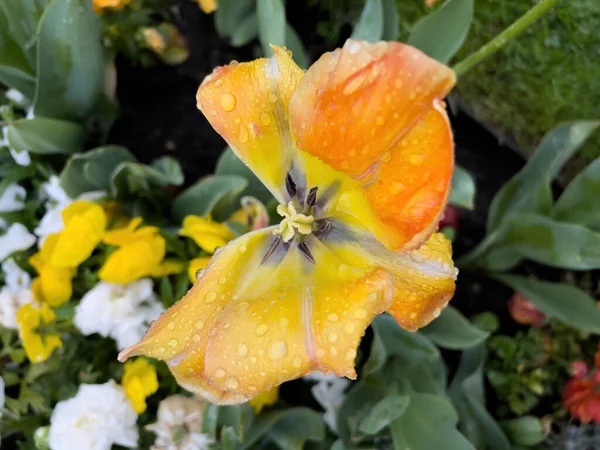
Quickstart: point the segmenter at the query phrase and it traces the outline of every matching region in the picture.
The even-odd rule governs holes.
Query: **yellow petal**
[[[100,243],[102,236],[96,233],[95,227],[86,217],[76,216],[71,219],[69,223],[60,234],[50,261],[54,266],[65,268],[76,267],[88,258],[92,253],[96,246]]]
[[[199,5],[203,12],[207,14],[209,14],[213,12],[217,9],[217,0],[198,0]]]
[[[139,358],[134,361],[128,362],[125,365],[124,372],[121,383],[125,390],[127,396],[131,401],[134,407],[135,411],[139,414],[143,413],[146,409],[146,404],[145,399],[154,393],[158,390],[158,382],[156,368],[144,358]]]
[[[99,276],[101,280],[113,283],[119,283],[126,284],[137,280],[146,276],[150,276],[163,259],[165,254],[166,245],[164,239],[159,235],[152,235],[144,239],[139,239],[135,240],[129,244],[121,247],[109,255],[99,272]]]
[[[38,363],[47,359],[55,349],[61,347],[62,343],[59,335],[51,334],[46,334],[43,338],[35,331],[40,325],[53,322],[55,318],[55,314],[46,304],[38,308],[29,303],[20,308],[17,314],[17,320],[19,328],[19,334],[25,350],[27,358],[33,363]]]
[[[168,275],[181,273],[185,268],[185,263],[181,261],[172,260],[164,261],[154,268],[150,274],[153,277],[163,277]]]
[[[287,380],[318,370],[354,377],[354,359],[360,338],[372,319],[390,306],[393,292],[393,279],[389,272],[357,260],[351,252],[335,251],[315,240],[311,244],[313,255],[319,262],[318,271],[293,244],[287,253],[275,252],[267,262],[260,264],[273,237],[272,228],[251,233],[232,242],[214,256],[200,279],[184,298],[154,322],[144,340],[121,354],[121,360],[137,353],[165,360],[180,384],[216,403],[237,403],[253,397]]]
[[[274,46],[274,56],[269,59],[264,58],[248,63],[232,64],[218,68],[204,80],[197,92],[198,107],[204,114],[214,128],[228,143],[235,153],[263,182],[279,201],[283,204],[285,175],[291,166],[292,150],[293,146],[288,123],[288,107],[290,99],[304,72],[297,66],[287,52],[281,48]]]
[[[109,245],[117,246],[121,246],[129,243],[132,239],[135,233],[136,228],[141,224],[143,220],[141,217],[139,217],[132,219],[122,227],[116,228],[106,232],[103,238],[103,242]]]
[[[249,402],[256,414],[260,414],[260,413],[265,406],[270,406],[276,403],[279,397],[279,386],[276,386],[270,390],[260,394],[250,400]]]
[[[209,253],[213,253],[217,247],[221,247],[234,238],[234,235],[224,223],[220,223],[197,216],[185,216],[183,223],[183,227],[178,234],[183,236],[190,237],[200,248]]]
[[[56,267],[50,264],[45,264],[39,276],[39,286],[34,287],[34,295],[41,295],[42,301],[52,307],[56,307],[60,306],[69,300],[72,295],[72,279],[75,273],[73,268],[62,268]]]
[[[190,260],[188,268],[188,275],[191,283],[195,283],[197,280],[197,274],[200,269],[204,269],[210,261],[212,257],[201,257]]]

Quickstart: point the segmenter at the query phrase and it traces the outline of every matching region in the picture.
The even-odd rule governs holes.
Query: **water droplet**
[[[239,385],[239,383],[236,377],[231,376],[231,377],[228,378],[225,383],[225,387],[228,389],[237,389]]]
[[[265,126],[270,124],[271,121],[271,117],[269,113],[263,112],[260,116],[260,123]]]
[[[355,41],[351,41],[348,45],[348,51],[352,54],[356,54],[358,53],[360,49],[360,45],[359,43]]]
[[[353,314],[355,318],[359,319],[363,319],[367,317],[367,312],[364,308],[360,308],[356,310],[355,310]]]
[[[215,373],[215,376],[218,378],[223,378],[226,374],[225,370],[222,368],[218,368]]]
[[[268,355],[271,360],[276,360],[280,359],[284,356],[285,356],[287,350],[286,345],[284,341],[274,341],[270,346],[268,351]]]
[[[385,120],[383,116],[377,116],[376,119],[376,124],[381,126],[382,125],[385,123]]]
[[[346,353],[346,358],[349,360],[354,360],[357,354],[356,350],[354,349],[349,349]]]
[[[338,315],[334,313],[327,315],[327,319],[332,322],[337,322],[339,319]]]
[[[166,349],[165,347],[161,347],[157,350],[161,353],[163,353],[167,350]]]
[[[286,318],[281,318],[280,321],[280,326],[281,330],[285,332],[287,329],[289,324],[289,320]]]
[[[173,339],[169,341],[168,344],[171,347],[176,347],[178,343],[178,341],[174,339]]]
[[[410,319],[415,319],[417,317],[417,313],[413,311],[413,312],[410,313],[409,316]]]
[[[259,324],[256,328],[256,333],[258,336],[262,336],[267,333],[268,328],[269,327],[265,324]]]
[[[276,102],[278,98],[276,94],[275,93],[271,93],[268,95],[269,101],[270,101],[274,103]]]
[[[235,97],[231,94],[229,93],[225,93],[221,98],[221,106],[224,111],[228,112],[232,111],[235,107],[236,101]]]
[[[336,356],[338,353],[338,351],[336,347],[335,346],[331,346],[329,349],[329,351],[332,356]]]
[[[226,283],[227,279],[225,276],[221,276],[218,280],[218,282],[220,285],[224,285]]]
[[[239,346],[237,350],[237,355],[241,357],[245,357],[246,356],[248,352],[248,347],[245,345],[243,344]]]
[[[257,387],[253,385],[249,385],[248,388],[249,391],[256,391],[257,388],[255,388]]]
[[[244,245],[242,245],[238,247],[237,251],[240,253],[244,253],[247,249],[248,248]]]
[[[204,297],[204,303],[209,304],[215,301],[217,297],[217,294],[214,292],[208,292]]]
[[[247,302],[241,302],[240,304],[239,302],[238,308],[239,312],[245,312],[248,308],[251,305]]]
[[[200,280],[200,279],[202,276],[204,272],[204,269],[199,269],[196,273],[196,280]]]
[[[250,359],[251,363],[256,364],[257,360],[257,358],[253,356]]]
[[[240,143],[245,143],[248,141],[249,135],[247,128],[243,125],[240,126],[240,127],[238,139],[239,139]]]
[[[204,324],[202,320],[199,320],[195,322],[194,327],[199,330],[201,330],[203,328]]]
[[[346,333],[351,334],[355,332],[356,327],[354,323],[353,322],[349,322],[344,326],[344,331],[345,329]]]
[[[221,79],[217,79],[215,83],[215,87],[219,88],[223,84],[223,80]]]
[[[171,331],[174,330],[175,326],[174,322],[170,322],[168,323],[166,328]]]
[[[334,342],[337,340],[337,334],[333,332],[330,332],[328,335],[328,341],[333,343]]]
[[[302,362],[302,358],[300,356],[296,355],[293,360],[293,363],[294,367],[299,368],[301,366]]]

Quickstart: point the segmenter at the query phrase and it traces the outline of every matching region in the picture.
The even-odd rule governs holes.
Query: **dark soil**
[[[151,68],[134,67],[127,60],[117,60],[118,78],[117,94],[121,104],[121,112],[111,132],[109,141],[129,148],[140,161],[147,163],[165,154],[175,156],[181,163],[188,185],[213,171],[217,160],[226,144],[196,108],[195,93],[202,79],[216,66],[226,64],[233,60],[245,61],[255,58],[252,46],[233,48],[218,39],[213,23],[213,18],[202,13],[194,2],[183,0],[176,3],[176,23],[188,41],[191,58],[180,66],[172,67],[161,65]],[[460,256],[475,246],[484,236],[487,213],[494,195],[504,183],[522,167],[523,159],[508,147],[502,146],[494,136],[467,114],[459,112],[451,117],[456,143],[456,161],[475,177],[477,192],[474,211],[461,211],[461,219],[454,250],[456,256]],[[465,271],[459,275],[456,294],[452,303],[467,316],[490,310],[499,316],[503,333],[516,327],[506,312],[506,302],[512,293],[510,289],[480,274]],[[311,61],[327,48],[310,26],[315,20],[300,2],[287,2],[292,11],[287,13],[305,42]],[[312,397],[303,394],[309,389],[305,383],[286,383],[282,390],[282,398]],[[456,364],[458,355],[449,353],[448,357],[451,368]]]

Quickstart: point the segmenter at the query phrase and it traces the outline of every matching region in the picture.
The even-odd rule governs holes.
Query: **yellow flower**
[[[402,327],[414,331],[437,318],[454,293],[456,272],[452,262],[450,241],[435,231],[448,199],[453,169],[453,137],[443,100],[456,81],[453,71],[414,48],[398,42],[371,43],[349,40],[342,48],[323,55],[306,73],[299,68],[285,49],[274,47],[274,57],[217,68],[199,87],[196,104],[237,155],[256,174],[280,203],[281,225],[252,231],[228,243],[216,254],[185,297],[154,321],[143,340],[120,354],[120,360],[142,354],[166,361],[179,384],[217,404],[242,403],[284,382],[317,371],[356,378],[354,364],[360,340],[373,318],[387,310]]]
[[[100,279],[108,282],[126,284],[147,276],[152,276],[152,274],[163,269],[160,265],[165,256],[166,244],[157,227],[149,226],[137,227],[142,223],[142,218],[133,218],[127,226],[107,232],[102,240],[107,244],[120,247],[109,255],[99,272]]]
[[[92,253],[95,248],[101,241],[105,231],[106,225],[106,216],[102,207],[98,204],[87,201],[75,201],[62,211],[62,216],[65,227],[59,234],[57,241],[54,246],[49,262],[54,266],[63,268],[70,267],[76,267],[88,258]]]
[[[195,283],[197,279],[197,274],[200,269],[204,269],[208,264],[212,257],[208,256],[209,257],[200,257],[190,260],[188,268],[188,275],[191,282]]]
[[[172,65],[181,63],[189,57],[189,52],[185,40],[178,30],[173,24],[167,23],[162,23],[155,27],[145,27],[140,30],[139,37],[145,47],[152,51],[166,63]]]
[[[190,215],[184,218],[183,227],[179,233],[182,236],[189,237],[203,250],[208,253],[213,253],[217,247],[222,247],[235,237],[230,229],[223,223],[214,222],[209,216],[207,219],[198,216]]]
[[[98,13],[105,9],[121,10],[128,4],[132,1],[130,0],[93,0],[94,11]]]
[[[256,414],[260,414],[260,413],[265,406],[270,406],[276,403],[279,397],[279,386],[276,386],[271,389],[260,394],[250,400],[249,402]]]
[[[143,413],[146,409],[146,404],[145,399],[154,393],[158,390],[158,385],[157,374],[155,366],[143,358],[139,358],[134,361],[129,362],[125,364],[123,377],[121,383],[125,390],[127,396],[132,403],[135,411],[139,414]]]
[[[33,363],[38,363],[47,360],[54,350],[62,346],[60,335],[56,334],[41,334],[36,330],[41,326],[52,323],[56,317],[53,311],[45,304],[38,308],[32,304],[25,304],[17,311],[17,319],[20,337],[22,342],[28,359]]]
[[[209,14],[213,12],[217,9],[217,0],[197,0],[198,3],[200,7],[204,13]]]
[[[268,226],[269,222],[269,218],[268,213],[263,203],[259,200],[250,196],[246,196],[241,199],[242,208],[235,212],[229,219],[246,226],[251,230],[257,230]]]
[[[169,261],[164,261],[154,268],[150,274],[150,276],[155,277],[163,277],[168,275],[181,273],[185,268],[186,264],[184,262],[173,260],[167,260]]]
[[[47,304],[52,307],[56,307],[60,306],[69,300],[72,294],[72,279],[76,272],[76,268],[72,267],[56,267],[51,262],[54,255],[56,246],[60,239],[61,233],[56,233],[48,235],[41,249],[36,253],[30,257],[29,262],[40,275],[32,281],[32,290],[35,298],[38,302]]]

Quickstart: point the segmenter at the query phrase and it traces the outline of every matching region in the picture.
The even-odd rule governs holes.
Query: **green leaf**
[[[515,214],[501,226],[494,246],[482,257],[481,265],[493,271],[502,271],[509,270],[515,266],[523,259],[528,259],[543,264],[555,267],[576,270],[590,270],[600,268],[600,234],[578,224],[561,223],[537,214]]]
[[[251,422],[253,415],[252,407],[248,403],[240,405],[228,405],[219,407],[218,419],[217,426],[228,426],[233,430],[237,441],[243,442],[247,429]]]
[[[83,153],[72,155],[68,160],[60,175],[60,183],[64,190],[71,198],[75,198],[83,193],[95,190],[100,190],[109,191],[112,174],[116,167],[123,162],[135,162],[135,158],[125,147],[110,145],[97,148]]]
[[[160,192],[165,193],[162,189],[172,183],[170,179],[162,172],[150,166],[140,163],[126,161],[119,164],[112,172],[110,182],[110,193],[116,200],[123,201],[135,197],[138,207],[143,205],[139,202],[147,200],[154,202],[154,206],[158,206],[156,195]],[[146,201],[144,208],[148,208],[149,206]]]
[[[36,117],[31,119],[23,119],[12,122],[8,126],[7,136],[10,146],[19,151],[28,151],[32,153],[43,154],[67,154],[77,152],[83,150],[84,138],[85,137],[83,128],[77,124],[71,122],[60,120],[40,117]]]
[[[473,178],[466,170],[459,166],[455,166],[452,181],[452,187],[449,199],[449,203],[459,207],[471,210],[474,208],[475,190],[475,183]]]
[[[255,12],[242,20],[238,27],[234,30],[231,36],[231,45],[235,47],[239,47],[247,44],[258,36],[258,18]]]
[[[584,332],[600,334],[600,309],[596,305],[595,301],[583,291],[576,287],[566,284],[547,282],[514,275],[495,275],[494,278],[511,287],[533,303],[549,317],[557,319]]]
[[[346,394],[337,412],[336,425],[339,435],[345,443],[349,444],[352,440],[353,436],[358,429],[359,424],[368,416],[374,406],[381,400],[385,398],[387,386],[380,382],[363,377],[360,381],[354,384]]]
[[[244,20],[254,12],[255,6],[255,0],[219,0],[217,9],[215,12],[215,26],[220,37],[231,37],[239,28]]]
[[[372,327],[374,334],[374,338],[369,358],[363,367],[363,376],[372,374],[382,369],[387,359],[392,356],[396,356],[409,368],[417,365],[423,362],[431,362],[440,357],[439,349],[426,337],[418,333],[411,333],[401,328],[391,316],[387,315],[379,315],[372,323]]]
[[[269,44],[282,46],[286,44],[286,28],[285,7],[282,0],[257,0],[257,10],[259,30],[259,37],[263,50],[264,55],[271,56],[272,52]]]
[[[501,422],[502,427],[508,435],[512,442],[518,445],[529,447],[534,446],[542,442],[545,438],[546,434],[543,426],[539,418],[531,416],[527,416]]]
[[[99,20],[92,8],[92,2],[87,0],[52,0],[40,20],[37,61],[37,75],[38,79],[34,104],[35,115],[53,117],[76,121],[80,120],[87,116],[104,95],[104,60]]]
[[[266,204],[273,199],[273,196],[265,186],[256,176],[233,152],[228,146],[218,159],[215,170],[215,175],[234,175],[242,177],[246,179],[248,183],[247,187],[240,193],[240,196],[251,196],[256,198]]]
[[[448,400],[443,395],[412,393],[410,397],[410,402],[406,411],[401,417],[393,421],[391,425],[392,437],[395,449],[425,450],[437,449],[452,450],[476,450],[469,442],[456,428],[458,418],[454,409]]]
[[[600,192],[600,158],[597,159],[591,163],[573,179],[561,195],[550,213],[551,217],[559,221],[579,224],[595,228],[600,228]]]
[[[234,209],[234,201],[246,187],[248,183],[246,179],[242,177],[233,175],[215,175],[204,178],[181,193],[173,202],[172,211],[173,216],[177,223],[181,223],[186,215],[192,215],[205,216],[212,213],[214,219],[221,221],[226,219]]]
[[[381,39],[387,41],[394,41],[398,39],[399,33],[399,18],[398,9],[396,5],[395,0],[382,0],[383,20],[383,31]]]
[[[481,343],[488,337],[488,333],[483,331],[469,322],[458,310],[451,306],[447,306],[441,313],[439,317],[433,321],[427,326],[420,331],[439,346],[446,349],[457,350],[465,349]]]
[[[428,15],[419,20],[412,28],[408,40],[409,44],[419,49],[429,56],[445,64],[452,58],[465,41],[473,19],[473,0],[447,0],[443,5]]]
[[[294,29],[289,23],[286,23],[286,30],[285,41],[287,46],[292,53],[293,60],[295,61],[298,66],[304,69],[308,69],[308,62],[304,46],[300,37]]]
[[[374,406],[369,414],[361,423],[359,428],[363,433],[370,434],[376,434],[393,421],[399,418],[406,410],[410,401],[410,397],[406,395],[393,395],[385,398],[379,402]]]
[[[224,426],[221,430],[220,441],[222,450],[234,450],[236,445],[239,441],[234,429],[230,426]]]
[[[512,179],[501,188],[492,201],[487,226],[488,234],[499,228],[502,221],[516,213],[523,212],[548,214],[552,207],[552,195],[550,187],[551,181],[555,179],[564,165],[593,131],[600,125],[599,121],[577,121],[560,124],[544,136],[533,155],[522,170],[517,173]]]
[[[180,165],[178,161],[172,157],[166,156],[155,160],[152,162],[151,167],[162,173],[170,185],[179,186],[183,184],[184,180],[184,176]]]
[[[358,40],[362,40],[370,42],[375,42],[382,39],[384,28],[384,22],[382,0],[367,0],[359,18],[354,27],[351,38]]]

